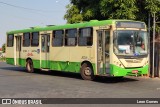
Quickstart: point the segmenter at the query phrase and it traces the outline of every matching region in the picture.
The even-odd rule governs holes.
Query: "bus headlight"
[[[145,65],[148,65],[149,63],[149,61],[147,61],[146,60]]]
[[[123,67],[124,66],[120,63],[122,62],[114,61],[114,64],[119,67]]]

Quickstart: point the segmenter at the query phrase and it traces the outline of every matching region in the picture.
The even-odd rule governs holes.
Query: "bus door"
[[[50,68],[49,58],[50,46],[50,34],[43,34],[41,37],[41,68],[46,69]]]
[[[21,39],[22,41],[21,36],[15,36],[16,42],[16,54],[14,60],[15,58],[15,65],[20,65],[22,63],[20,62],[21,60],[20,61],[21,55]]]
[[[97,34],[98,32],[97,41],[98,39],[97,44],[97,71],[99,75],[108,74],[110,73],[110,69],[109,62],[110,64],[109,59],[109,51],[110,47],[109,49],[110,43],[109,45],[110,41],[110,31],[104,30],[98,30]]]

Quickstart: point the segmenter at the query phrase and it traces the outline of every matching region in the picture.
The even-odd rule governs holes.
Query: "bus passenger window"
[[[29,47],[30,45],[30,33],[24,33],[23,38],[23,46],[25,47]]]
[[[63,39],[64,31],[62,30],[56,30],[58,31],[53,31],[52,44],[52,46],[63,46]]]
[[[38,46],[39,44],[39,33],[37,32],[33,32],[32,35],[31,46]]]
[[[7,38],[7,47],[13,47],[14,41],[14,35],[8,35]]]
[[[70,30],[66,30],[65,41],[65,46],[76,46],[77,42],[77,29],[68,29]]]
[[[78,42],[79,46],[92,46],[93,42],[93,28],[82,28],[80,29],[79,30],[79,44]]]

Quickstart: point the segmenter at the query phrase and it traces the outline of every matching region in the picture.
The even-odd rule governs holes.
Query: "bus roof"
[[[44,31],[59,30],[64,29],[79,28],[88,27],[97,26],[101,26],[115,24],[115,22],[120,21],[132,21],[134,20],[104,20],[100,21],[96,20],[90,20],[92,21],[84,22],[76,23],[72,24],[58,25],[52,25],[54,26],[50,25],[45,27],[32,27],[27,29],[17,30],[7,32],[7,34],[15,34],[20,33],[35,32]],[[135,22],[139,22],[140,21],[133,21]]]

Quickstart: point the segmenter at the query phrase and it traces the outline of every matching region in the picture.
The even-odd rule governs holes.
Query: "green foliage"
[[[156,15],[156,21],[160,21],[160,0],[70,0],[70,4],[67,7],[67,11],[64,17],[67,21],[67,23],[73,23],[78,22],[91,20],[95,19],[99,20],[114,19],[125,19],[138,20],[143,21],[147,23],[148,21],[148,15],[150,12],[151,16],[152,16],[155,11]]]
[[[149,11],[151,13],[157,12],[156,13],[160,11],[160,1],[158,0],[144,0],[146,1],[145,4],[145,9]]]
[[[67,23],[75,23],[79,22],[83,20],[82,15],[81,13],[80,15],[80,10],[78,9],[76,5],[75,5],[70,4],[66,6],[67,10],[66,14],[65,14],[64,18],[67,19]]]
[[[66,18],[68,23],[73,23],[75,21],[75,22],[80,21],[87,21],[93,19],[103,20],[104,19],[136,19],[136,13],[138,10],[136,6],[136,0],[70,0],[71,4],[67,6],[67,11],[64,17],[65,20]],[[82,17],[80,18],[79,19],[79,14]],[[74,20],[75,19],[76,19],[78,20]]]
[[[135,4],[136,4],[136,0],[99,0],[101,1],[100,4],[100,11],[103,16],[110,19],[136,19],[136,14],[135,14],[138,10],[138,9]]]
[[[2,46],[2,52],[5,53],[6,49],[6,45],[4,43]]]
[[[64,19],[67,19],[67,23],[75,23],[83,21],[87,21],[93,19],[100,19],[98,20],[102,19],[101,13],[100,12],[99,5],[98,5],[100,1],[101,0],[71,0],[71,4],[70,4],[66,6],[67,10],[66,14],[64,15]]]

